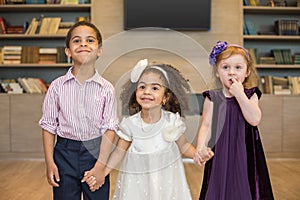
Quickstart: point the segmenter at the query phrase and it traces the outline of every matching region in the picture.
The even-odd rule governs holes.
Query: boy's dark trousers
[[[81,183],[85,171],[92,169],[94,165],[98,158],[101,141],[102,137],[88,141],[84,141],[84,142],[67,139],[58,136],[56,144],[54,150],[54,160],[58,168],[60,177],[59,187],[53,187],[54,200],[80,200],[83,193],[84,200],[109,200],[110,184],[109,175],[105,178],[105,182],[99,190],[94,191],[96,192],[91,192],[87,183]]]

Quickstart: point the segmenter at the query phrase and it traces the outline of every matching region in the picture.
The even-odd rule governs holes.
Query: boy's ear
[[[65,54],[68,55],[66,56],[70,58],[71,57],[71,53],[69,48],[66,47],[65,50]]]

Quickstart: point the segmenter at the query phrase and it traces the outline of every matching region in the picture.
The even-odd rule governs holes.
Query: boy
[[[82,192],[84,199],[92,200],[109,200],[109,176],[105,177],[104,174],[105,164],[111,151],[116,129],[118,128],[118,121],[116,111],[116,106],[115,91],[112,84],[99,75],[94,66],[97,59],[103,51],[101,34],[97,27],[89,22],[82,21],[76,23],[69,31],[66,38],[66,45],[65,54],[73,60],[73,65],[64,76],[58,78],[52,82],[45,97],[43,107],[43,115],[39,122],[40,126],[42,127],[45,158],[47,170],[47,177],[49,184],[53,186],[53,193],[54,199],[65,200],[74,200],[81,199]],[[86,170],[91,171],[97,182],[95,192],[90,191],[88,185],[81,181]],[[55,136],[57,136],[57,141],[54,148]]]

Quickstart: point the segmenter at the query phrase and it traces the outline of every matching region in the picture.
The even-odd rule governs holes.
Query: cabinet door
[[[10,148],[10,135],[9,112],[9,96],[7,95],[0,95],[0,152],[9,152]]]
[[[299,96],[285,96],[284,99],[283,104],[284,108],[283,117],[283,151],[290,152],[300,152],[300,105],[300,100]]]
[[[39,127],[38,122],[41,117],[42,113],[42,104],[44,95],[23,94],[21,95],[11,95],[11,139],[12,145],[11,143],[12,152],[43,152],[43,148],[41,128]]]
[[[283,100],[282,96],[268,95],[263,95],[260,101],[260,105],[262,113],[262,119],[260,124],[259,127],[260,134],[264,149],[265,152],[278,152],[278,153],[282,152],[282,116],[283,118],[282,109]]]

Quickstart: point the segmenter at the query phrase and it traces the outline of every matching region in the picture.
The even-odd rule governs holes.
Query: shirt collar
[[[103,83],[103,79],[101,75],[100,75],[96,69],[95,70],[95,74],[89,79],[85,81],[88,82],[95,82],[101,85],[105,84]],[[71,80],[75,80],[75,76],[72,73],[72,71],[73,67],[71,67],[66,74],[66,77],[64,83],[65,83]]]

